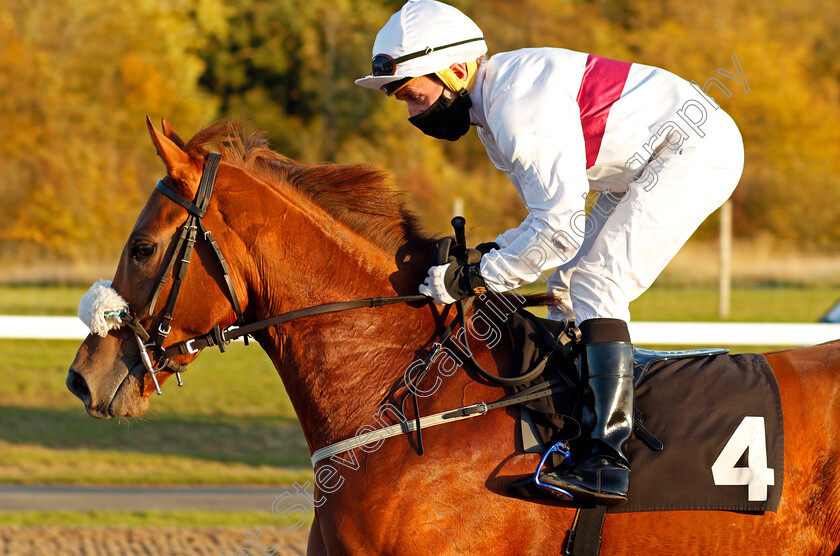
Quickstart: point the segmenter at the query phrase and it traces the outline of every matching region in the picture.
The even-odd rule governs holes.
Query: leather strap
[[[222,332],[222,340],[226,342],[245,336],[264,329],[298,319],[318,315],[361,308],[374,308],[399,303],[404,303],[420,301],[429,301],[428,297],[419,294],[408,296],[382,297],[369,298],[358,300],[324,304],[280,314],[272,317],[234,328],[229,328]],[[166,350],[167,356],[173,356],[191,353],[204,348],[219,345],[218,340],[211,331],[210,333],[171,345]]]
[[[419,427],[426,428],[482,415],[493,409],[497,409],[543,397],[568,389],[568,385],[562,383],[558,379],[537,385],[521,392],[491,403],[482,402],[459,408],[426,416],[419,419]],[[364,445],[372,444],[384,439],[409,433],[418,430],[418,423],[414,420],[408,420],[401,423],[379,429],[338,442],[321,448],[315,451],[310,458],[314,468],[319,461]]]
[[[593,508],[578,508],[576,512],[572,527],[568,534],[566,548],[564,554],[574,556],[596,556],[600,553],[601,536],[606,510],[606,506],[597,506]]]
[[[230,274],[229,268],[221,250],[210,231],[205,229],[203,223],[199,220],[198,224],[199,230],[214,251],[222,269],[223,274],[223,278],[227,287],[231,304],[237,317],[237,323],[242,323],[244,320],[242,309]]]
[[[196,205],[188,201],[173,191],[163,183],[163,179],[157,181],[155,188],[171,200],[185,209],[192,216],[203,218],[206,214],[206,210],[200,208]]]
[[[181,226],[179,236],[173,254],[160,278],[153,294],[146,306],[138,314],[143,315],[147,314],[152,315],[154,312],[158,297],[163,287],[168,280],[177,259],[177,253],[181,252],[183,244],[187,237],[188,228],[186,223]]]

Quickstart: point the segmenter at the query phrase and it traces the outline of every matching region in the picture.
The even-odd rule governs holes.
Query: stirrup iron
[[[532,478],[533,483],[539,488],[548,491],[553,497],[568,501],[573,501],[573,495],[564,489],[553,485],[541,482],[539,477],[548,458],[553,452],[557,452],[561,454],[569,465],[571,465],[571,453],[567,442],[563,441],[558,441],[553,444],[542,456]]]

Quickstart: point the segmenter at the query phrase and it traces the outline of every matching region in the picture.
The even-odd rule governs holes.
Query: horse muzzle
[[[90,335],[81,346],[67,374],[66,383],[68,390],[82,401],[89,416],[102,419],[119,416],[133,417],[144,414],[148,407],[148,396],[145,391],[146,370],[133,345],[134,339],[129,330],[116,335],[112,333],[105,338]]]

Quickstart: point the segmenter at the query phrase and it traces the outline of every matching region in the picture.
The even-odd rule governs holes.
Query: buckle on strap
[[[177,347],[179,353],[192,354],[198,353],[205,347],[218,346],[223,354],[226,350],[225,346],[231,342],[225,336],[225,330],[222,330],[219,325],[215,325],[210,332],[202,336],[190,339]],[[201,347],[194,347],[197,342],[200,342]]]
[[[220,327],[217,323],[213,328],[210,333],[212,339],[219,348],[221,353],[224,353],[226,350],[226,346],[229,341],[225,339],[223,329],[222,331]]]
[[[443,414],[441,419],[450,419],[460,417],[465,417],[478,414],[479,415],[486,413],[488,409],[486,402],[481,402],[471,406],[463,407],[453,411]]]
[[[195,338],[188,340],[185,344],[185,349],[188,354],[194,354],[199,352],[200,350],[192,347],[196,340]]]

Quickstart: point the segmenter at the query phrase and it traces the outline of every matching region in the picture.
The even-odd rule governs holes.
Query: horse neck
[[[256,334],[257,339],[273,361],[283,381],[311,449],[351,436],[360,426],[372,424],[372,418],[400,385],[407,368],[436,337],[435,312],[424,306],[420,308],[398,304],[374,309],[362,309],[304,318]],[[273,208],[262,198],[264,219],[258,230],[258,236],[241,240],[252,247],[249,261],[241,261],[249,270],[249,316],[255,320],[314,305],[372,297],[414,294],[425,270],[423,256],[403,261],[358,236],[315,207],[298,199]]]

